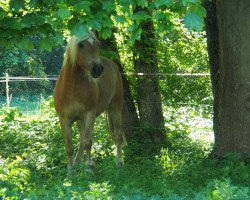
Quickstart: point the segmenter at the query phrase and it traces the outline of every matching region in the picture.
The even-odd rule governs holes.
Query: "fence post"
[[[9,89],[9,76],[7,72],[6,74],[6,93],[7,105],[7,109],[11,108],[10,107],[10,102]]]

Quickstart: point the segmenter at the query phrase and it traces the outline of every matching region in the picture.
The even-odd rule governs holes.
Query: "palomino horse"
[[[122,152],[122,145],[126,143],[126,140],[122,128],[122,113],[123,91],[122,80],[117,65],[112,61],[104,57],[99,57],[99,42],[93,33],[89,31],[89,35],[85,38],[79,39],[75,36],[71,37],[67,45],[62,68],[55,87],[54,94],[55,108],[58,115],[60,123],[64,136],[66,151],[68,158],[68,168],[72,168],[74,164],[79,164],[81,161],[83,150],[86,150],[86,164],[89,168],[93,167],[93,162],[91,158],[92,134],[95,118],[106,110],[108,113],[110,127],[112,131],[111,135],[115,142],[117,149],[117,165],[119,166],[123,165]],[[79,128],[80,138],[79,148],[74,160],[74,148],[72,142],[72,126],[74,122],[77,122],[77,127]]]

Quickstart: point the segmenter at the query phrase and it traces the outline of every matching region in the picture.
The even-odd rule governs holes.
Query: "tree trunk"
[[[217,0],[217,11],[219,34],[219,46],[220,68],[220,83],[218,99],[219,97],[219,115],[220,131],[217,152],[219,155],[223,155],[227,152],[235,152],[241,154],[250,153],[250,55],[249,57],[250,49],[250,0],[244,0],[232,1],[224,0]]]
[[[124,70],[121,64],[121,63],[114,35],[112,35],[112,37],[108,39],[104,40],[101,41],[101,45],[104,50],[113,51],[116,55],[113,59],[117,64],[121,73],[122,73],[122,77],[124,93],[123,110],[123,123],[124,131],[126,135],[128,141],[128,143],[131,137],[132,139],[136,129],[139,125],[139,121],[138,117],[131,92],[130,90],[129,83],[124,72]]]
[[[204,4],[204,5],[206,9],[206,17],[205,21],[207,38],[208,53],[209,57],[209,62],[211,78],[212,88],[214,101],[213,102],[213,127],[215,139],[215,144],[214,146],[216,150],[217,145],[219,142],[219,135],[220,131],[219,116],[218,97],[219,87],[220,76],[219,69],[219,41],[218,28],[217,17],[216,4],[216,0],[211,0],[213,1],[206,0]]]
[[[142,27],[142,31],[141,40],[135,42],[134,54],[135,58],[134,62],[137,73],[146,73],[142,76],[138,76],[137,91],[137,97],[139,113],[140,121],[142,127],[143,125],[143,131],[149,135],[153,141],[158,141],[164,139],[164,121],[163,116],[161,99],[159,83],[159,76],[146,75],[158,72],[158,68],[156,50],[156,44],[157,42],[155,36],[154,29],[152,21],[145,21],[141,23]],[[152,13],[147,13],[150,15]]]

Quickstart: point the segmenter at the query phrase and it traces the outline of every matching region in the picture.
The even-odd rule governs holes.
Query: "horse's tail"
[[[107,124],[108,122],[109,132],[111,137],[114,143],[115,141],[116,143],[116,136],[114,132],[114,127],[111,116],[107,113],[106,112]],[[125,135],[123,129],[122,131],[122,145],[125,145],[123,146],[127,145],[127,143]]]

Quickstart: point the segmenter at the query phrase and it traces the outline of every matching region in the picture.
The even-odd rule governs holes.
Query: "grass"
[[[121,168],[115,167],[114,146],[110,140],[106,124],[105,117],[98,118],[95,127],[93,150],[93,156],[97,166],[94,174],[86,173],[84,165],[78,167],[76,174],[69,175],[66,166],[66,156],[62,134],[59,126],[57,117],[53,109],[53,103],[51,99],[43,102],[39,113],[35,115],[24,115],[16,109],[7,110],[3,108],[1,111],[0,124],[1,141],[0,146],[0,198],[5,199],[120,199],[144,200],[151,199],[157,200],[166,199],[178,200],[185,199],[250,199],[250,166],[236,155],[232,154],[226,156],[224,160],[209,157],[212,147],[213,140],[211,122],[211,117],[209,110],[183,107],[177,108],[166,107],[164,112],[168,139],[168,144],[164,145],[158,153],[149,153],[153,145],[149,143],[132,142],[124,149],[125,165]],[[76,148],[78,134],[75,134],[74,143]]]

